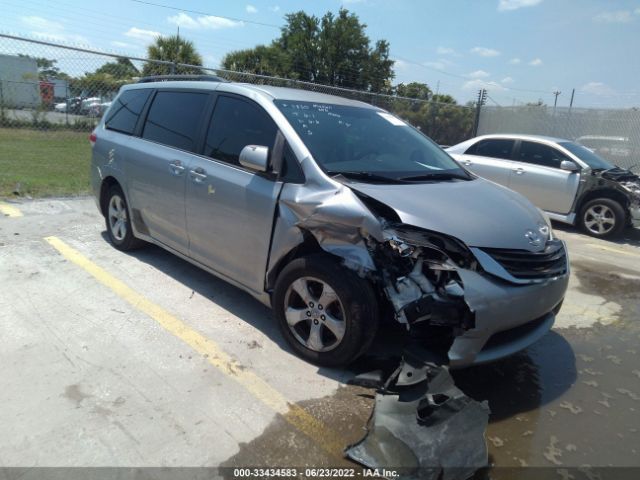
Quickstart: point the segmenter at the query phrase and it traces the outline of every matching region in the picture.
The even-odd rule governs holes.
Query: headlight
[[[540,233],[548,240],[553,240],[554,238],[553,231],[550,219],[544,210],[538,209],[540,213],[544,220],[544,224],[539,224],[538,227]]]

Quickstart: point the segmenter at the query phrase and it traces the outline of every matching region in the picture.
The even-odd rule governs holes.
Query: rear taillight
[[[97,136],[95,132],[92,132],[89,136],[89,142],[90,142],[92,147],[95,146],[96,140],[97,140]]]

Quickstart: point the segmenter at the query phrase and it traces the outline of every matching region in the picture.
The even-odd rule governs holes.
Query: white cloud
[[[276,5],[274,6],[269,7],[269,10],[273,12],[278,12],[280,10],[280,6]]]
[[[25,16],[20,19],[23,24],[30,29],[30,32],[33,36],[45,39],[78,44],[89,45],[89,41],[85,36],[67,33],[63,24],[59,22],[50,20],[39,16]]]
[[[471,49],[470,52],[478,55],[484,57],[495,57],[500,55],[500,52],[494,49],[487,48],[485,47],[480,47],[478,46]]]
[[[244,25],[244,22],[211,15],[194,18],[184,12],[180,12],[178,15],[172,16],[167,18],[168,22],[183,28],[192,30],[199,29],[211,29],[215,30],[218,29],[239,27]]]
[[[505,84],[510,84],[514,82],[514,79],[512,77],[508,76],[504,78],[500,81],[500,83]]]
[[[598,96],[604,96],[613,95],[616,93],[614,89],[605,84],[601,82],[596,82],[592,81],[582,86],[580,89],[581,92],[590,94]]]
[[[598,14],[593,17],[594,21],[602,23],[628,23],[632,21],[632,12],[625,10],[618,10],[616,11],[608,11],[602,12]],[[636,9],[636,14],[638,11]]]
[[[517,58],[513,58],[508,62],[513,65],[517,65],[521,63],[521,59],[516,57]]]
[[[54,33],[63,31],[64,27],[61,23],[45,19],[45,18],[37,16],[28,16],[20,18],[22,22],[28,27],[32,29],[43,33],[48,32]]]
[[[167,18],[168,22],[176,25],[183,28],[188,29],[196,29],[200,27],[199,23],[189,15],[181,12],[177,15],[173,16]]]
[[[446,68],[446,66],[444,62],[440,61],[429,61],[422,64],[425,65],[425,66],[439,70],[442,70]]]
[[[112,41],[109,43],[113,46],[120,48],[139,48],[139,46],[124,42],[120,41]]]
[[[499,0],[498,11],[511,11],[519,9],[525,7],[531,7],[540,4],[543,0]]]
[[[123,34],[128,37],[147,41],[154,40],[161,35],[160,32],[142,29],[135,27],[131,27],[128,31]]]
[[[394,69],[399,70],[406,70],[408,67],[409,69],[409,64],[406,62],[402,60],[398,59],[394,59],[394,66],[393,64]]]
[[[245,8],[247,12],[251,14],[255,14],[258,13],[258,9],[255,6],[248,4]]]
[[[536,58],[527,63],[531,66],[537,67],[543,65],[543,61],[539,58]]]
[[[465,75],[468,77],[472,79],[480,79],[489,77],[491,75],[487,72],[482,70],[478,70]]]
[[[452,48],[440,46],[438,46],[435,52],[439,55],[457,55],[457,52]]]
[[[506,90],[505,87],[494,81],[487,81],[479,79],[473,79],[475,80],[470,80],[464,83],[462,87],[463,90],[478,90],[483,88],[493,92],[501,92]]]

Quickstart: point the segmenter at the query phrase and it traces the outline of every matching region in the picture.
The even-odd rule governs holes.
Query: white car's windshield
[[[558,144],[572,153],[594,170],[608,170],[616,167],[615,166],[595,153],[591,150],[581,145],[571,142],[561,142]]]
[[[276,100],[276,104],[302,139],[319,165],[329,174],[337,174],[369,181],[433,181],[457,179],[468,180],[473,178],[436,144],[412,127],[388,113],[368,108],[294,101]]]

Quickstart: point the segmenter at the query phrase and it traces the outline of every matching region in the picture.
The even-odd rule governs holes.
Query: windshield
[[[472,178],[454,160],[432,141],[415,129],[390,114],[368,108],[294,101],[276,100],[276,104],[304,142],[318,164],[330,175],[340,174],[366,181],[382,181],[386,179],[398,181],[430,181]]]
[[[576,156],[594,170],[606,170],[614,168],[615,166],[606,160],[602,158],[584,146],[571,142],[561,142],[558,144],[566,149]]]

